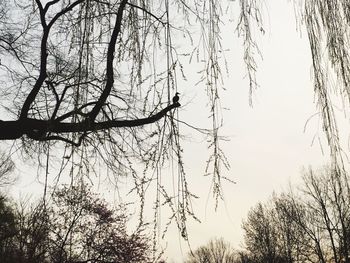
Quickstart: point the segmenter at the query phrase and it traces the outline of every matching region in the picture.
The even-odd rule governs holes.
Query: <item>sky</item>
[[[202,223],[188,221],[190,247],[194,249],[201,245],[205,245],[211,238],[222,237],[236,248],[241,248],[243,240],[242,222],[246,217],[249,209],[258,203],[266,201],[274,191],[279,192],[287,189],[290,182],[298,184],[303,168],[322,166],[328,162],[327,147],[323,142],[323,151],[318,142],[318,138],[324,142],[320,119],[312,116],[317,112],[311,79],[311,62],[309,48],[305,31],[297,29],[293,6],[289,1],[268,0],[264,11],[266,35],[258,40],[259,46],[263,54],[263,60],[258,60],[258,71],[257,78],[259,85],[253,96],[253,107],[249,106],[248,84],[242,59],[242,44],[235,36],[233,23],[223,27],[223,47],[231,50],[226,53],[229,71],[229,75],[225,80],[225,90],[222,94],[222,106],[229,109],[224,112],[224,125],[222,131],[230,140],[221,144],[232,168],[224,173],[237,184],[224,184],[224,201],[219,202],[219,207],[215,212],[213,199],[210,192],[211,182],[209,178],[203,177],[207,155],[206,145],[195,133],[187,130],[180,125],[180,129],[186,130],[194,139],[184,144],[184,153],[189,184],[192,191],[201,198],[193,201],[194,210]],[[179,110],[179,118],[191,124],[201,126],[199,121],[208,115],[197,108],[191,101],[204,100],[202,93],[198,91],[190,84],[186,87],[179,87],[184,107]],[[182,239],[176,228],[172,225],[161,244],[166,248],[165,257],[171,262],[180,263],[190,249]],[[33,189],[35,178],[22,178],[18,183],[16,194]],[[20,168],[17,173],[24,173],[27,168]]]

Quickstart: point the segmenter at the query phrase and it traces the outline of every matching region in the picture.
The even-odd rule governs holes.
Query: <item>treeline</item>
[[[302,174],[302,183],[297,186],[290,186],[289,190],[279,194],[273,194],[268,201],[259,203],[251,209],[242,224],[244,235],[243,249],[235,249],[222,239],[216,239],[188,254],[185,263],[325,263],[350,263],[350,178],[348,174],[327,167],[317,171],[310,169]],[[0,192],[0,262],[5,263],[39,263],[68,262],[72,263],[95,262],[166,262],[154,257],[153,240],[146,235],[144,229],[140,228],[132,233],[127,232],[128,216],[125,207],[110,208],[108,204],[91,191],[85,184],[74,187],[62,187],[46,194],[50,197],[31,205],[27,202],[14,203]],[[13,162],[0,154],[0,186],[12,184]]]
[[[249,213],[247,219],[242,225],[245,232],[245,245],[251,259],[255,262],[269,262],[274,263],[285,262],[289,263],[296,262],[343,262],[350,263],[350,188],[348,175],[329,168],[325,168],[316,172],[311,169],[304,173],[302,184],[297,188],[292,188],[288,192],[273,196],[268,202],[257,204]]]
[[[242,225],[244,232],[244,249],[240,250],[230,248],[229,244],[220,239],[211,241],[208,245],[201,247],[189,254],[186,263],[210,263],[214,262],[231,263],[314,263],[350,263],[350,194],[349,175],[327,167],[316,172],[311,169],[303,173],[301,184],[297,187],[292,187],[286,192],[279,194],[275,194],[266,202],[259,203],[250,210]]]

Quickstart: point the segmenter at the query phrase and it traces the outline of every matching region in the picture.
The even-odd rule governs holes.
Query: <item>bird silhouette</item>
[[[173,105],[174,104],[179,102],[179,98],[178,94],[181,94],[177,92],[176,91],[175,95],[172,100],[173,101]]]

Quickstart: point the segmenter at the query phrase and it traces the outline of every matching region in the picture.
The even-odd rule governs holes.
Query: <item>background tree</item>
[[[0,199],[0,257],[5,263],[10,262],[15,262],[16,258],[16,252],[17,252],[13,246],[12,240],[17,233],[16,220],[16,216],[14,208],[11,202],[6,197],[1,194]]]
[[[128,263],[145,262],[152,262],[152,251],[149,238],[143,233],[144,229],[140,228],[131,234],[128,234],[126,226],[128,216],[125,209],[109,209],[105,202],[93,194],[82,185],[82,189],[73,189],[64,187],[55,193],[51,203],[44,204],[41,202],[34,207],[22,206],[17,209],[12,205],[5,205],[2,201],[0,208],[0,230],[1,254],[3,262],[21,262],[25,263],[34,262],[53,262],[60,263],[69,262],[73,263],[92,262],[123,262]]]
[[[312,224],[319,229],[320,235],[320,242],[324,247],[324,257],[327,261],[340,262],[350,262],[349,251],[349,241],[348,237],[350,222],[350,217],[348,205],[349,199],[349,178],[347,174],[339,174],[337,170],[326,168],[317,172],[310,170],[304,175],[304,185],[303,189],[306,199],[306,206],[312,215]]]
[[[326,167],[316,172],[311,169],[304,174],[302,185],[296,189],[291,189],[289,193],[284,193],[274,197],[265,204],[260,203],[249,212],[247,219],[242,225],[245,232],[245,247],[252,258],[258,262],[350,262],[349,253],[349,205],[349,178],[347,174],[339,174],[336,168]]]
[[[8,259],[8,262],[15,262],[13,247],[11,242],[7,242],[15,236],[17,232],[16,225],[16,215],[15,210],[11,201],[3,192],[3,188],[12,184],[15,180],[12,172],[14,168],[14,164],[10,157],[6,155],[2,152],[0,152],[0,258],[4,259]],[[0,10],[0,17],[1,15],[1,8]]]
[[[281,254],[278,248],[278,230],[274,220],[272,210],[260,203],[257,206],[249,211],[247,219],[243,224],[243,228],[245,232],[244,239],[246,247],[256,262],[263,262],[270,263],[279,262],[280,256]]]
[[[254,261],[253,256],[248,253],[249,252],[243,251],[238,251],[237,253],[237,257],[235,261],[235,263],[254,263],[257,261]]]
[[[212,240],[206,245],[202,246],[198,248],[194,251],[189,253],[185,263],[216,263],[220,262],[225,263],[232,263],[236,262],[235,260],[236,256],[233,249],[231,248],[230,244],[226,242],[222,239],[216,239]]]
[[[298,217],[304,216],[301,206],[294,206],[296,205],[291,199],[289,195],[285,194],[281,194],[278,196],[274,195],[271,201],[271,213],[274,220],[274,224],[277,230],[278,240],[278,244],[277,248],[279,251],[279,253],[284,260],[284,262],[302,262],[311,254],[309,245],[311,241],[309,237],[305,233],[303,229],[298,222]],[[302,217],[303,219],[306,217]]]

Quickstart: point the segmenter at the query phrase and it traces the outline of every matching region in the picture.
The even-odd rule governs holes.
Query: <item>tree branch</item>
[[[22,107],[20,115],[20,119],[24,119],[27,118],[29,110],[31,105],[34,101],[47,76],[47,43],[50,29],[47,25],[45,18],[45,12],[41,3],[40,0],[36,0],[36,2],[38,6],[40,14],[40,19],[43,30],[43,33],[41,41],[40,52],[40,73],[38,78],[35,83],[33,88],[28,95]]]
[[[39,76],[33,88],[28,95],[22,107],[20,115],[20,119],[24,119],[27,118],[29,110],[31,105],[34,101],[47,76],[47,58],[48,56],[47,43],[51,27],[57,20],[61,16],[72,10],[76,6],[86,0],[79,0],[73,3],[56,14],[48,24],[47,24],[45,16],[48,9],[50,5],[55,3],[55,1],[48,2],[44,9],[40,1],[41,0],[35,0],[39,8],[40,15],[40,19],[43,29],[43,33],[41,41],[40,54],[41,59],[40,64],[40,71]]]
[[[117,39],[121,30],[121,25],[123,16],[123,12],[127,3],[127,0],[122,0],[118,9],[117,15],[114,28],[112,34],[111,39],[108,46],[107,56],[106,75],[106,85],[103,91],[96,104],[89,114],[90,120],[93,123],[96,117],[105,103],[112,89],[114,81],[113,63],[114,57],[115,48]]]
[[[17,139],[26,134],[32,139],[40,141],[51,140],[57,139],[58,140],[66,140],[59,136],[61,138],[54,137],[53,135],[47,136],[47,134],[54,133],[58,134],[69,133],[82,133],[92,131],[92,132],[114,128],[131,127],[142,126],[156,122],[165,116],[171,110],[181,106],[179,103],[175,103],[168,106],[157,113],[146,118],[135,119],[131,120],[123,119],[115,119],[96,123],[88,121],[77,123],[70,123],[47,120],[39,120],[30,118],[15,120],[17,121],[4,121],[0,120],[0,140],[12,140]]]
[[[65,115],[60,116],[54,121],[58,122],[57,121],[59,122],[68,118],[74,115],[74,114],[78,114],[82,116],[84,116],[87,114],[84,114],[80,111],[87,107],[93,105],[97,103],[95,102],[89,102],[74,110],[64,114]]]
[[[53,0],[49,2],[45,5],[45,8],[44,9],[46,13],[47,11],[51,5],[53,5],[59,2],[61,0]]]
[[[128,5],[137,9],[139,9],[146,13],[147,14],[153,17],[154,18],[164,26],[166,23],[161,20],[162,19],[158,17],[151,12],[142,7],[139,6],[131,3],[127,3]]]

